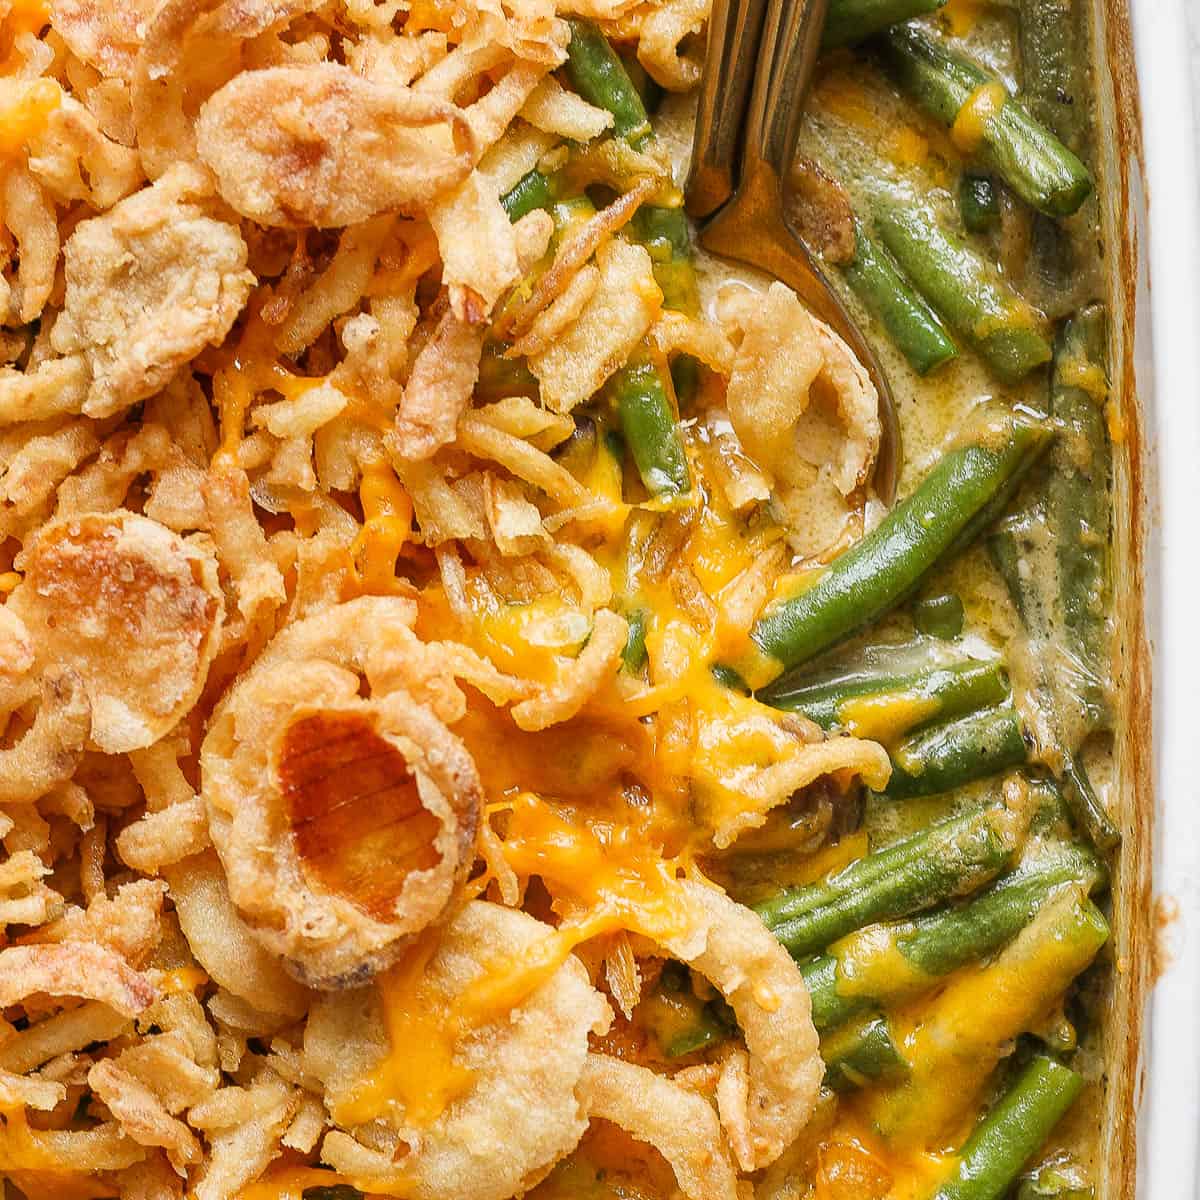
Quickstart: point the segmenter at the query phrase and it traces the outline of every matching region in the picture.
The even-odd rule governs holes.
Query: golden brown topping
[[[423,209],[466,177],[476,157],[474,134],[465,114],[448,102],[401,87],[381,87],[334,63],[305,67],[281,67],[242,73],[220,90],[202,108],[197,125],[198,153],[216,174],[221,195],[238,212],[267,226],[341,226],[364,221],[383,211]]]
[[[91,741],[110,753],[148,746],[167,732],[191,707],[203,687],[221,626],[223,611],[214,558],[207,549],[133,513],[119,511],[108,514],[82,514],[47,523],[22,556],[23,580],[8,602],[13,612],[23,620],[35,641],[41,663],[66,663],[77,673],[92,707]]]
[[[380,600],[356,602],[289,628],[239,683],[215,718],[202,750],[203,785],[212,837],[227,870],[231,897],[266,946],[283,955],[298,978],[315,987],[359,985],[393,960],[413,935],[442,917],[471,865],[481,799],[474,765],[459,742],[429,709],[411,699],[399,684],[406,674],[403,641],[378,658],[390,631],[407,634],[409,611],[404,602]],[[355,627],[372,638],[364,647],[338,642],[337,630]],[[418,649],[412,649],[412,672],[424,672]]]
[[[58,354],[83,356],[92,374],[82,411],[92,416],[109,416],[163,388],[176,370],[208,345],[219,343],[228,332],[248,296],[254,278],[246,269],[246,246],[235,226],[207,215],[189,196],[195,194],[198,178],[183,168],[153,186],[125,199],[103,216],[81,223],[65,246],[66,294],[63,311],[51,335]]]

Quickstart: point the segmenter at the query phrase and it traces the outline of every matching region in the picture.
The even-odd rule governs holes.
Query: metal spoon
[[[886,505],[894,502],[901,461],[900,431],[892,391],[877,356],[784,216],[783,181],[793,156],[804,97],[816,62],[828,0],[714,0],[710,22],[709,47],[699,102],[691,170],[685,191],[687,211],[695,218],[711,217],[700,231],[700,245],[716,255],[757,267],[792,287],[813,312],[843,338],[866,369],[878,393],[882,437],[873,475],[875,493]]]

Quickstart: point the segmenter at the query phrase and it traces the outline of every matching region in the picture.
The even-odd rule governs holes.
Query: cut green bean
[[[1036,118],[1072,149],[1079,149],[1086,121],[1086,106],[1079,95],[1081,75],[1076,46],[1077,30],[1071,9],[1060,0],[1018,0],[1020,75],[1022,101]]]
[[[821,46],[826,49],[854,44],[901,22],[936,11],[945,5],[946,0],[830,0]]]
[[[654,136],[644,103],[628,73],[602,32],[594,22],[584,19],[569,19],[570,37],[567,49],[566,71],[574,88],[585,100],[612,113],[614,118],[613,133],[640,149]]]
[[[1009,942],[1026,926],[1053,890],[1070,883],[1091,891],[1105,884],[1107,876],[1103,863],[1086,848],[1073,844],[1053,843],[964,904],[951,906],[893,925],[871,925],[837,941],[825,953],[800,966],[811,996],[814,1024],[820,1029],[842,1024],[866,1009],[886,1007],[934,988],[938,980],[966,964],[988,957]]]
[[[664,294],[664,306],[670,309],[696,315],[699,310],[699,296],[691,249],[690,233],[684,209],[650,205],[639,209],[630,224],[631,232],[649,251],[656,279]]]
[[[929,211],[918,204],[901,204],[879,195],[875,204],[875,225],[884,244],[921,293],[956,332],[962,336],[1004,382],[1015,383],[1052,357],[1052,348],[1044,317],[1006,283],[995,268],[960,237],[942,227]]]
[[[532,375],[523,359],[508,359],[503,356],[504,347],[491,342],[485,344],[480,361],[479,374],[475,389],[476,395],[484,403],[512,396],[522,396],[535,397],[539,395],[537,379]]]
[[[909,497],[894,508],[875,530],[833,561],[805,590],[771,604],[752,629],[752,639],[769,661],[754,665],[755,681],[765,685],[788,668],[811,659],[878,618],[910,595],[934,565],[968,545],[1002,511],[1020,480],[1047,447],[1052,437],[1047,425],[1017,414],[1002,414],[983,435],[948,451]]]
[[[1074,750],[1075,738],[1064,729],[1061,680],[1052,680],[1041,656],[1051,639],[1051,630],[1034,564],[1040,559],[1036,546],[1048,544],[1050,537],[1045,513],[1028,510],[1009,519],[988,539],[989,553],[1008,590],[1028,638],[1025,652],[1033,664],[1033,685],[1029,699],[1043,710],[1048,728],[1056,740],[1051,749],[1062,795],[1075,821],[1100,851],[1112,850],[1121,840],[1120,832],[1104,808]],[[1091,722],[1097,715],[1087,701],[1089,693],[1100,686],[1094,677],[1079,664],[1069,674],[1071,700],[1083,703],[1085,722]]]
[[[948,818],[897,844],[856,861],[823,883],[788,890],[755,908],[768,927],[795,958],[802,959],[819,952],[839,938],[870,923],[909,915],[985,884],[1007,865],[1023,840],[1032,812],[997,805]]]
[[[689,469],[680,439],[671,397],[668,391],[669,377],[659,363],[647,357],[638,357],[614,376],[613,393],[626,443],[645,486],[653,497],[671,497],[686,494],[691,486]]]
[[[557,198],[555,181],[535,168],[521,178],[516,185],[501,197],[501,204],[509,218],[514,223],[532,211],[550,208]]]
[[[803,714],[824,728],[865,736],[882,737],[884,728],[896,737],[931,722],[948,719],[999,703],[1009,695],[1007,676],[1000,662],[964,661],[904,675],[868,670],[837,675],[831,679],[806,682],[790,681],[786,676],[758,693],[758,699],[774,707]]]
[[[905,1040],[905,1055],[911,1066],[910,1078],[898,1085],[874,1089],[868,1101],[871,1119],[884,1136],[895,1142],[937,1144],[961,1119],[964,1109],[982,1092],[994,1070],[1015,1039],[1042,1026],[1048,1011],[1059,1002],[1078,975],[1091,963],[1108,937],[1108,927],[1100,911],[1079,889],[1067,887],[1041,907],[1034,919],[988,965],[953,976],[925,1009],[920,1023]]]
[[[1001,99],[999,105],[981,105],[971,140],[978,138],[977,157],[1002,176],[1015,193],[1032,207],[1051,216],[1068,216],[1078,209],[1092,189],[1091,175],[1080,159],[1008,93],[999,79],[965,56],[952,51],[912,23],[892,28],[874,42],[879,59],[892,78],[929,114],[950,128],[987,88]]]
[[[1076,1100],[1083,1088],[1083,1076],[1047,1057],[1038,1055],[1025,1066],[1001,1099],[979,1123],[960,1153],[958,1165],[953,1176],[938,1189],[934,1200],[1002,1200],[1026,1164],[1045,1142],[1054,1128]]]
[[[1060,784],[1063,796],[1077,824],[1102,852],[1112,851],[1121,841],[1121,832],[1114,823],[1097,794],[1083,766],[1071,752],[1064,750]]]
[[[901,271],[889,253],[872,239],[860,223],[855,222],[855,256],[840,267],[844,278],[866,308],[879,322],[913,368],[922,376],[957,356],[957,348],[938,316]]]
[[[1009,704],[920,731],[905,740],[891,750],[893,770],[886,791],[889,798],[904,799],[947,792],[1023,764],[1028,760],[1028,749],[1017,710]]]
[[[999,226],[1001,218],[1000,198],[995,182],[989,175],[965,170],[960,179],[958,193],[959,210],[965,227],[971,233],[982,234],[990,233]]]
[[[351,1185],[339,1183],[327,1186],[319,1185],[306,1188],[301,1192],[302,1200],[364,1200],[364,1193]]]
[[[965,621],[965,610],[961,599],[956,593],[944,593],[919,600],[913,604],[913,623],[918,633],[942,640],[953,640],[962,634]]]
[[[1063,613],[1071,651],[1098,677],[1103,675],[1108,646],[1107,604],[1109,591],[1108,564],[1110,520],[1108,492],[1110,459],[1105,404],[1107,399],[1106,358],[1107,321],[1103,305],[1092,304],[1064,324],[1056,338],[1050,397],[1051,414],[1064,430],[1062,450],[1054,456],[1054,467],[1047,484],[1047,513],[1055,543]],[[1102,698],[1092,696],[1092,703],[1102,708]]]
[[[897,1049],[888,1021],[883,1016],[873,1016],[831,1031],[820,1039],[820,1052],[826,1066],[824,1081],[826,1086],[837,1092],[856,1090],[875,1082],[895,1082],[907,1075],[907,1064]]]
[[[690,476],[662,369],[656,366],[652,374],[636,362],[618,374],[614,385],[625,433],[644,483],[653,496],[684,494],[690,489]],[[566,70],[573,87],[585,100],[614,114],[614,134],[638,150],[651,144],[654,137],[642,98],[621,61],[597,25],[585,19],[569,19],[570,37]],[[643,206],[630,230],[646,244],[665,305],[694,315],[699,305],[687,218],[681,207]],[[679,383],[686,389],[693,387],[694,380],[682,366]],[[675,395],[690,401],[690,389]],[[658,457],[651,459],[651,447]]]
[[[633,609],[625,614],[629,629],[626,645],[622,653],[622,661],[623,669],[632,674],[640,673],[647,660],[646,638],[647,624],[647,613],[641,609]]]
[[[639,1015],[650,1035],[667,1058],[678,1058],[726,1041],[737,1025],[730,1007],[719,997],[706,1002],[695,993],[687,967],[669,959],[648,998],[648,1003],[639,1007]]]

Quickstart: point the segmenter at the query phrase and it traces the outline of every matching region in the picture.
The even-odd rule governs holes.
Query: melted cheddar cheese
[[[413,506],[411,499],[388,463],[374,462],[364,467],[360,487],[360,498],[363,508],[364,522],[350,550],[362,592],[373,594],[387,594],[409,589],[396,577],[396,560],[412,536]]]
[[[51,114],[61,105],[62,93],[57,83],[46,78],[20,82],[0,79],[0,162],[19,158],[23,163],[29,140],[43,131]]]
[[[984,142],[989,122],[999,113],[1009,98],[1006,90],[1002,84],[996,81],[988,81],[975,88],[957,114],[950,131],[951,138],[957,148],[965,154],[974,154]]]

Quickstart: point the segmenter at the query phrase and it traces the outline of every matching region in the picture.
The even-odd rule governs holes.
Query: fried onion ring
[[[266,226],[344,226],[364,221],[384,211],[421,209],[465,179],[475,160],[474,136],[465,114],[451,103],[398,86],[385,87],[361,78],[336,63],[299,68],[283,67],[243,72],[218,91],[202,106],[196,129],[198,152],[217,177],[220,194],[237,212]],[[441,127],[449,131],[452,150],[444,149],[432,134]]]
[[[107,753],[120,753],[148,746],[167,733],[194,704],[203,687],[222,626],[223,604],[215,558],[206,547],[185,539],[148,518],[121,509],[111,513],[87,513],[58,518],[43,525],[21,556],[24,579],[11,595],[8,606],[22,620],[36,646],[40,661],[65,664],[81,678],[92,709],[91,740]]]
[[[738,1055],[729,1060],[716,1089],[721,1120],[742,1170],[753,1171],[771,1164],[794,1139],[813,1114],[823,1073],[808,991],[796,964],[752,911],[732,900],[716,888],[684,880],[682,890],[700,918],[703,928],[668,949],[715,985],[734,1009],[750,1060],[746,1072]],[[695,933],[703,932],[703,947],[696,951]]]
[[[415,933],[441,918],[472,863],[482,795],[472,758],[436,715],[402,688],[395,627],[407,634],[413,608],[406,600],[364,597],[294,624],[277,637],[216,712],[201,751],[202,786],[212,838],[227,873],[231,898],[261,941],[306,985],[323,988],[359,986],[389,964]],[[412,664],[422,682],[426,664]]]
[[[671,1165],[683,1194],[691,1200],[737,1200],[736,1174],[724,1144],[717,1115],[703,1098],[647,1068],[604,1055],[589,1054],[577,1093],[590,1117],[612,1121],[636,1139],[653,1145]]]

